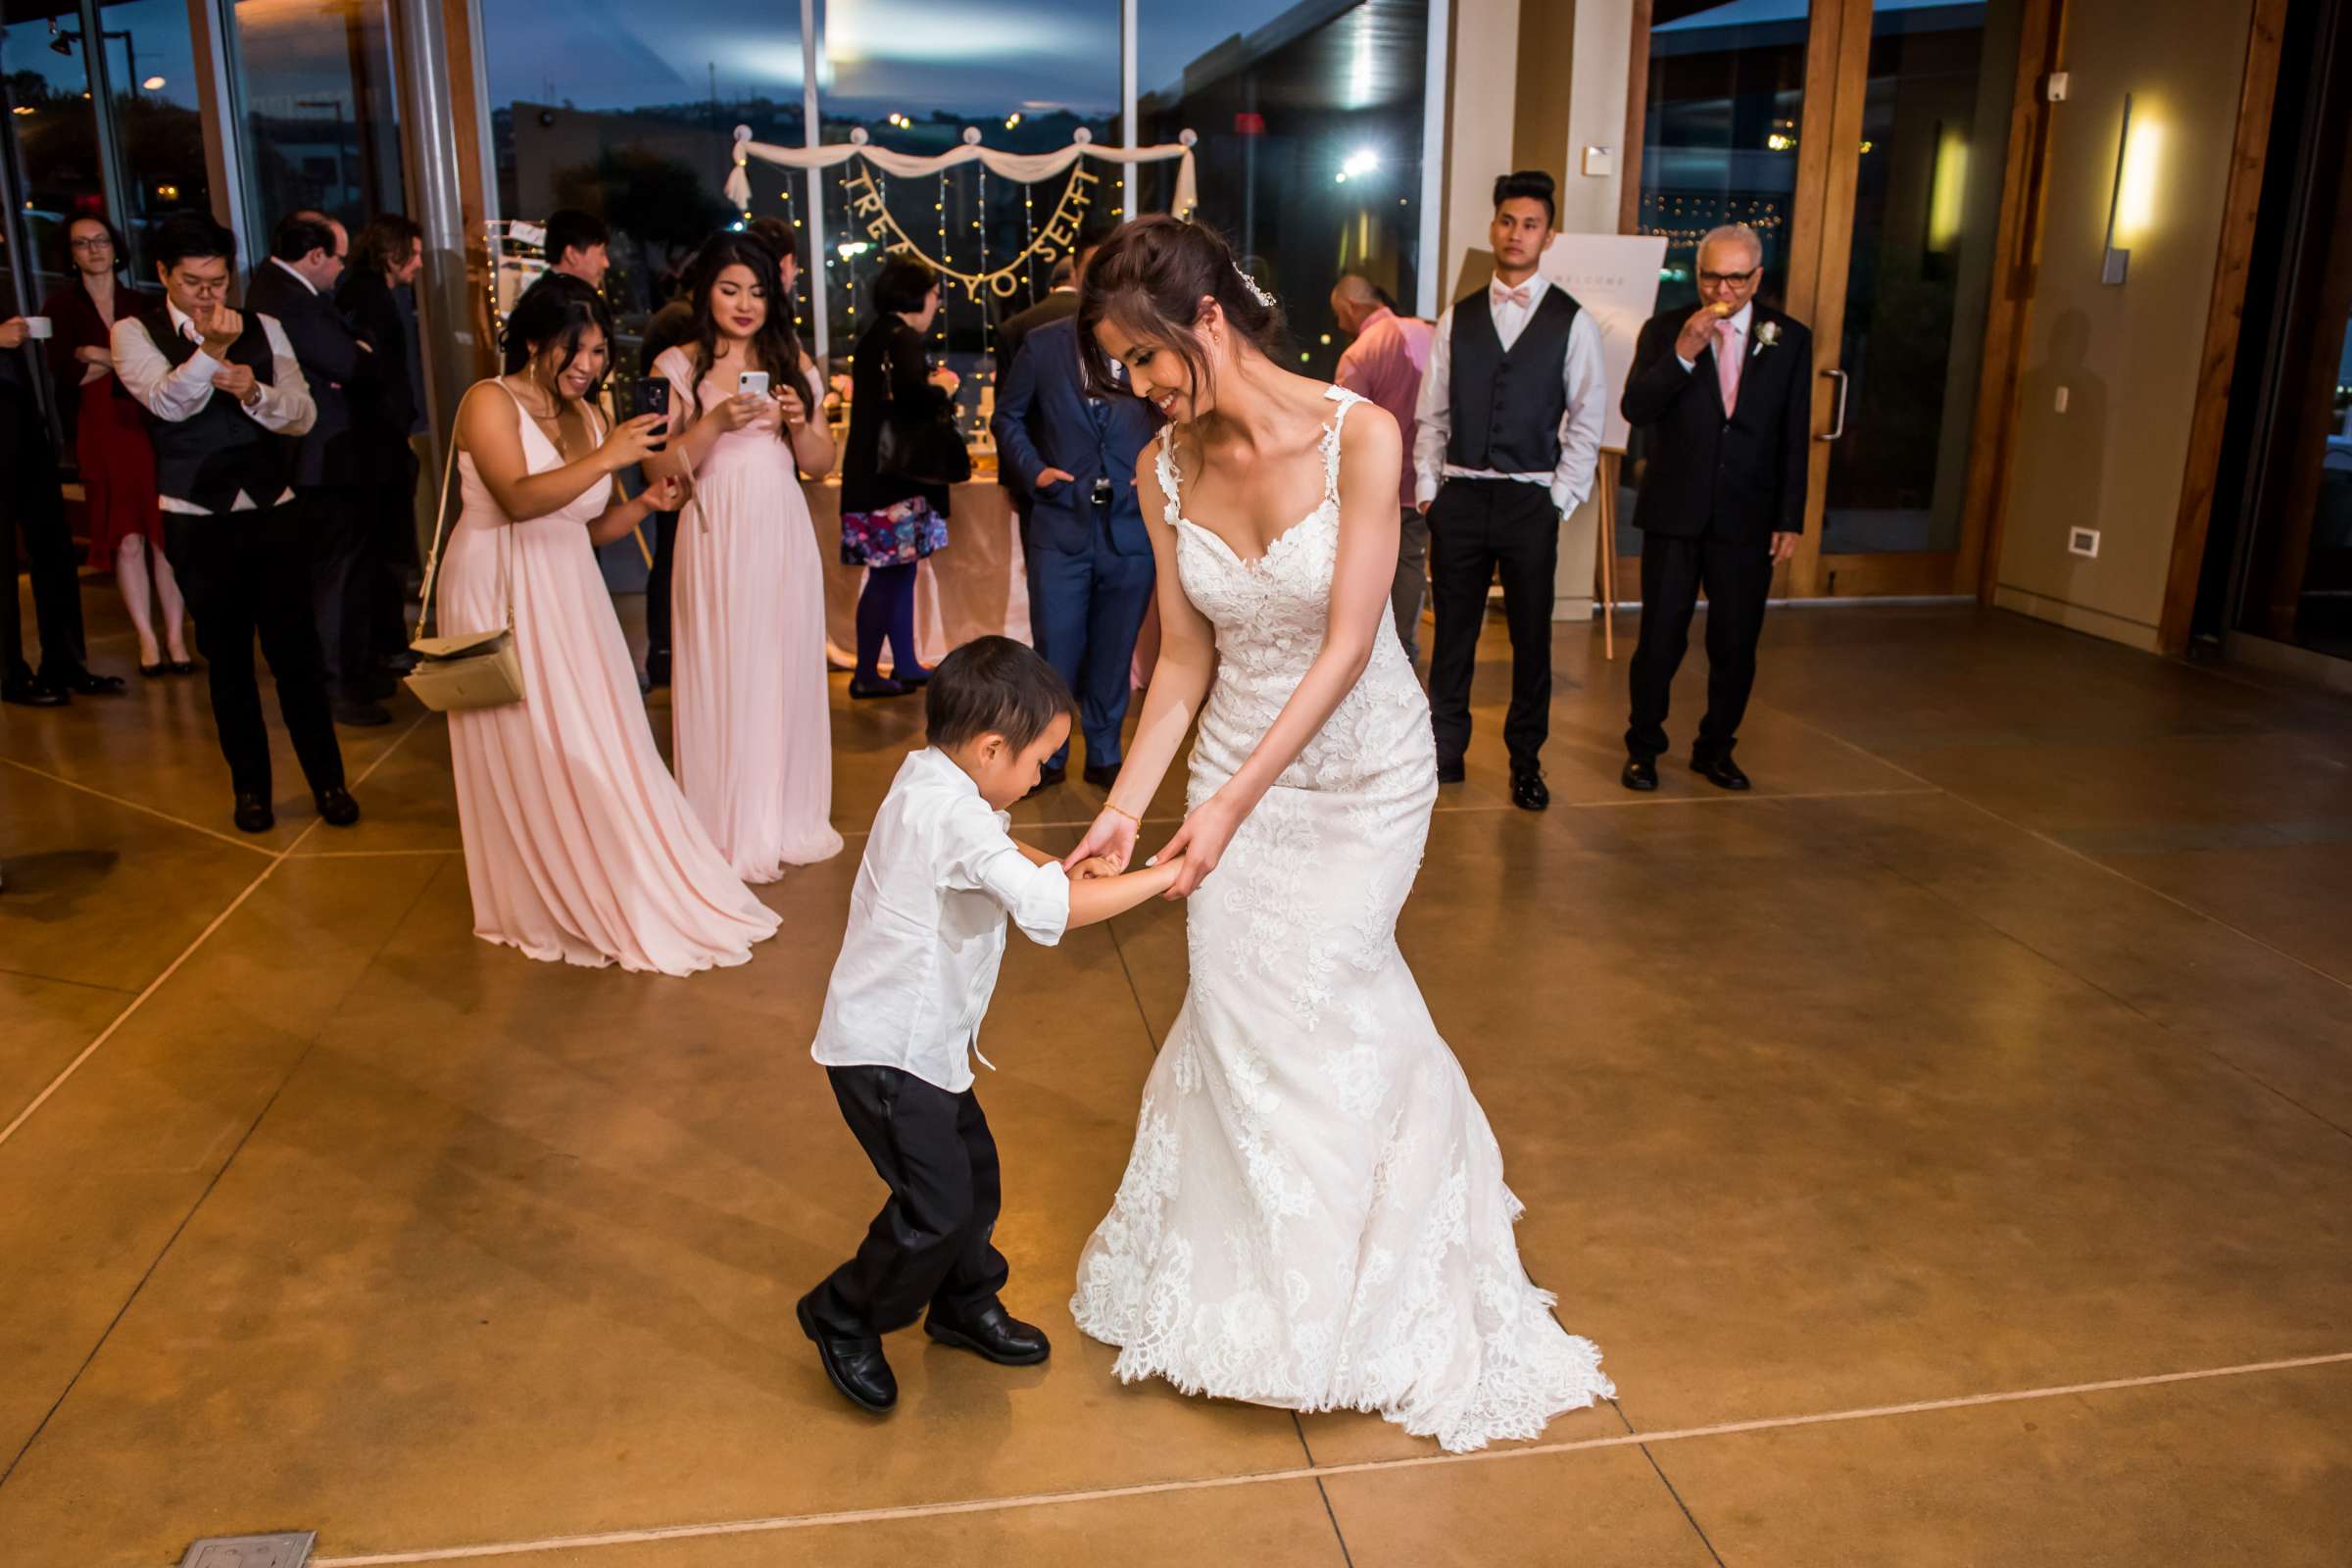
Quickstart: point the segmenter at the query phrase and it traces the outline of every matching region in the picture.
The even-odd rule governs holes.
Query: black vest
[[[272,507],[290,484],[289,442],[256,422],[235,400],[217,392],[194,416],[174,421],[149,416],[148,426],[156,458],[159,494],[217,513],[228,511],[241,490],[259,507]],[[228,350],[227,362],[251,368],[260,384],[273,384],[273,352],[260,316],[248,312],[244,331]],[[176,330],[167,303],[139,318],[158,350],[175,369],[195,356],[199,347]]]
[[[1581,307],[1557,285],[1547,287],[1507,354],[1495,329],[1488,291],[1483,289],[1455,306],[1449,347],[1450,431],[1446,461],[1452,466],[1511,473],[1550,473],[1560,458],[1560,427],[1566,413],[1565,365],[1571,327]]]

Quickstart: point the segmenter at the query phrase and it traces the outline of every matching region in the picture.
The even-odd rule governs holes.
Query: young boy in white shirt
[[[1107,919],[1168,890],[1175,876],[1174,860],[1122,875],[1090,860],[1073,883],[1054,858],[1010,839],[1006,808],[1036,786],[1043,762],[1068,740],[1073,701],[1059,677],[1035,651],[1004,637],[983,637],[953,652],[933,669],[925,695],[929,745],[906,758],[875,818],[855,885],[845,940],[832,976],[811,1055],[825,1067],[845,1118],[891,1192],[856,1255],[798,1302],[797,1315],[836,1389],[864,1410],[886,1412],[898,1396],[880,1337],[924,1315],[930,1337],[1006,1365],[1034,1364],[1050,1354],[1046,1335],[1008,1315],[998,1298],[1009,1270],[990,1239],[1002,1202],[998,1153],[972,1086],[976,1037],[999,974],[1008,916],[1032,940],[1051,947],[1069,929]]]

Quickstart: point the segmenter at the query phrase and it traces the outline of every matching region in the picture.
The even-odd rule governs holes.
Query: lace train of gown
[[[1520,1263],[1511,1227],[1522,1207],[1504,1184],[1498,1144],[1395,942],[1395,922],[1418,870],[1437,789],[1428,706],[1386,616],[1371,664],[1326,725],[1253,810],[1188,907],[1189,995],[1146,1083],[1135,1147],[1111,1210],[1083,1250],[1071,1311],[1081,1331],[1117,1348],[1122,1381],[1160,1376],[1182,1390],[1299,1410],[1366,1409],[1457,1451],[1538,1435],[1551,1416],[1614,1395],[1594,1345],[1564,1331]],[[1196,806],[1233,775],[1273,721],[1322,644],[1337,549],[1339,433],[1354,398],[1334,388],[1323,505],[1252,563],[1182,515],[1167,439],[1157,462],[1186,594],[1216,628],[1219,662],[1191,763],[1188,803]]]

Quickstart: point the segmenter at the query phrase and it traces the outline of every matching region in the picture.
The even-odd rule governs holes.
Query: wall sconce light
[[[2156,119],[2142,115],[2135,125],[2132,95],[2126,93],[2102,265],[2101,283],[2121,286],[2127,279],[2131,244],[2153,227],[2160,157],[2161,126]]]

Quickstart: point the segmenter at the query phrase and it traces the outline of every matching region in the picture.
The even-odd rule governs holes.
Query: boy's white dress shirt
[[[938,749],[926,748],[907,756],[874,820],[855,885],[844,943],[830,982],[811,1055],[826,1066],[881,1065],[903,1070],[952,1094],[971,1088],[977,1030],[991,1000],[1004,951],[1007,916],[1039,945],[1054,946],[1066,929],[1070,908],[1069,883],[1060,865],[1030,862],[1008,834],[1009,815],[990,808],[970,775]]]

